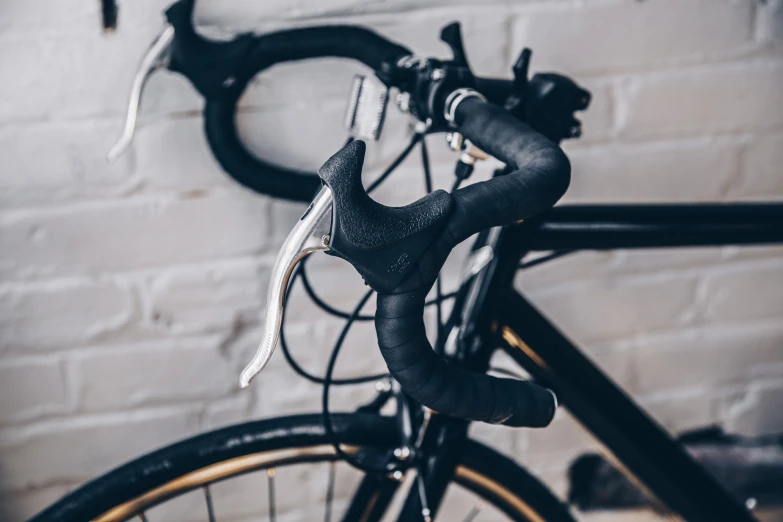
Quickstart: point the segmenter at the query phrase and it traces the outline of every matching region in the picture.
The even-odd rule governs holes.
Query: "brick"
[[[292,168],[314,172],[345,143],[347,133],[342,125],[345,106],[345,99],[333,100],[325,100],[318,106],[311,104],[242,112],[237,119],[237,129],[245,145],[257,155],[267,161]],[[303,147],[298,144],[308,143],[308,147]]]
[[[779,414],[781,401],[783,397],[783,380],[761,380],[749,384],[740,397],[724,402],[721,406],[721,413],[727,432],[748,435],[769,435],[779,433],[783,428],[783,420]]]
[[[723,252],[723,259],[728,260],[764,259],[780,257],[783,253],[783,247],[776,245],[763,245],[761,246],[732,246],[724,247]]]
[[[362,23],[367,23],[383,35],[403,44],[418,55],[451,58],[450,50],[439,38],[440,29],[455,20],[460,21],[467,58],[474,72],[483,76],[503,75],[509,77],[512,63],[521,47],[513,51],[514,56],[508,56],[506,51],[509,38],[508,13],[505,7],[482,6],[468,7],[457,10],[450,8],[435,10],[410,11],[403,16],[393,17],[386,15],[364,17],[355,21]]]
[[[0,423],[22,422],[51,413],[60,413],[68,411],[70,402],[67,385],[60,363],[55,360],[20,360],[6,359],[0,366]]]
[[[519,459],[523,466],[529,466],[534,470],[553,469],[563,469],[574,459],[579,455],[588,451],[594,451],[595,445],[591,435],[572,417],[563,410],[559,410],[553,422],[547,428],[530,430],[527,435],[527,446],[525,452]]]
[[[108,282],[65,282],[19,287],[6,287],[0,294],[0,349],[20,353],[56,350],[103,339],[127,325],[137,316],[135,299],[126,287]]]
[[[281,354],[275,354],[268,366],[253,382],[247,392],[254,395],[250,416],[254,418],[261,416],[270,417],[279,415],[284,411],[286,415],[321,412],[322,386],[310,382],[297,375],[288,366]],[[338,386],[330,388],[330,410],[337,412],[353,411],[357,407],[370,401],[375,395],[373,383],[361,386]],[[326,364],[310,363],[310,357],[317,352],[329,352],[332,346],[325,346],[320,343],[307,347],[294,344],[295,340],[291,340],[290,347],[297,361],[302,362],[309,371],[316,375],[322,376],[326,368]],[[250,349],[247,356],[243,357],[243,361],[249,361]],[[254,352],[258,340],[251,346]]]
[[[637,509],[625,509],[614,511],[604,510],[600,511],[582,512],[577,509],[575,511],[578,515],[580,521],[589,522],[622,522],[632,520],[635,522],[659,522],[662,516],[651,510]],[[672,520],[680,520],[678,519],[672,518]]]
[[[724,262],[725,254],[722,248],[704,248],[683,248],[679,249],[663,248],[648,248],[637,250],[627,250],[615,251],[613,256],[610,270],[612,274],[625,275],[659,272],[674,270],[681,271],[705,267]]]
[[[209,332],[226,332],[250,323],[259,323],[265,305],[268,282],[268,268],[261,268],[256,261],[242,260],[204,266],[187,267],[165,272],[154,277],[150,283],[151,310],[149,319],[155,328],[167,333],[186,334]]]
[[[0,183],[0,201],[4,208],[33,204],[50,204],[54,200],[102,196],[120,194],[129,190],[134,184],[131,167],[128,158],[124,158],[111,167],[107,167],[105,156],[114,140],[112,123],[101,120],[34,123],[0,127],[0,156],[4,157],[4,175]]]
[[[730,194],[736,198],[765,199],[780,200],[783,195],[783,180],[779,174],[780,165],[783,165],[783,134],[767,136],[758,136],[748,147],[743,154],[742,175],[737,186]]]
[[[719,394],[704,390],[693,389],[683,391],[679,393],[668,393],[644,398],[639,401],[641,407],[674,436],[683,432],[719,423]]]
[[[723,0],[718,2],[707,0],[681,1],[663,4],[615,2],[611,3],[555,4],[548,8],[522,9],[513,26],[513,49],[529,46],[534,51],[533,59],[536,66],[554,70],[563,70],[571,74],[591,74],[641,70],[666,64],[709,58],[749,47],[753,36],[753,6],[748,3]],[[559,36],[553,38],[553,30]]]
[[[221,400],[213,401],[207,404],[202,415],[202,430],[207,431],[216,429],[235,424],[249,420],[248,412],[251,394],[242,392],[239,396]]]
[[[783,47],[783,3],[779,0],[771,0],[762,4],[757,7],[758,13],[757,21],[758,27],[758,36],[764,44],[766,44],[772,53],[779,52]]]
[[[526,442],[526,437],[521,435],[515,430],[511,430],[506,427],[477,422],[470,425],[470,436],[471,438],[491,447],[495,450],[507,456],[511,457],[518,456],[521,452]]]
[[[626,341],[620,342],[609,342],[580,345],[583,352],[604,374],[620,387],[624,389],[628,387],[635,377],[633,365],[634,352]]]
[[[780,126],[783,122],[783,92],[779,87],[783,81],[783,61],[770,61],[681,71],[662,74],[640,76],[628,81],[621,97],[619,112],[620,116],[620,135],[625,138],[636,139],[661,136],[678,137],[716,133],[740,132],[753,129],[763,130]]]
[[[333,102],[340,102],[340,114],[334,118],[334,123],[342,126],[344,112],[350,93],[354,75],[366,75],[375,82],[379,83],[372,72],[361,63],[351,60],[326,57],[322,58],[280,63],[257,74],[246,89],[240,100],[240,108],[260,107],[267,109],[279,109],[284,106],[299,107],[310,106],[311,111],[318,112],[320,103],[326,100]],[[307,126],[307,118],[301,117],[293,121],[306,132]],[[320,121],[315,121],[311,124],[324,125]]]
[[[200,117],[205,101],[185,76],[165,70],[159,70],[150,76],[144,88],[139,111],[139,124],[141,128],[152,122],[162,119],[164,115],[170,115],[174,117],[181,118],[196,116]],[[130,83],[126,88],[115,95],[111,108],[124,109],[123,100],[130,94]],[[134,39],[133,46],[139,50],[146,48],[147,42]],[[120,120],[117,120],[116,132],[119,137],[121,131]],[[128,67],[134,73],[133,66]]]
[[[604,251],[587,251],[575,253],[528,269],[518,271],[515,280],[515,286],[522,292],[526,294],[531,292],[551,290],[561,284],[579,279],[594,279],[609,272],[613,258],[613,253]],[[526,262],[535,258],[531,256],[526,259]]]
[[[307,96],[304,102],[298,98],[259,108],[259,93],[257,89],[248,89],[243,106],[237,117],[237,127],[240,138],[249,151],[267,162],[306,172],[315,173],[322,164],[345,144],[348,134],[343,124],[350,83],[350,75],[345,85],[340,87],[341,94],[335,97],[317,96]],[[407,136],[398,142],[385,140],[379,143],[367,142],[364,170],[366,175],[384,168],[396,157],[409,140]],[[394,130],[394,124],[386,124],[385,131]],[[301,147],[302,143],[307,143],[307,147]],[[391,106],[389,112],[396,112]],[[286,95],[291,93],[286,89]]]
[[[150,32],[146,39],[118,33],[109,38],[105,36],[64,35],[56,38],[29,39],[25,38],[0,41],[0,63],[14,64],[15,82],[5,82],[0,88],[0,121],[46,119],[56,116],[92,116],[105,115],[107,111],[118,116],[124,113],[134,68],[149,41],[154,33]],[[111,74],[99,74],[98,64],[124,64],[130,65],[116,68]]]
[[[208,24],[224,25],[243,30],[257,30],[260,24],[269,24],[269,19],[289,17],[294,18],[321,15],[354,7],[360,3],[355,0],[336,0],[325,3],[309,0],[298,0],[294,1],[276,0],[265,2],[261,5],[245,0],[232,0],[228,2],[222,2],[209,0],[196,5],[195,16],[197,21]]]
[[[342,259],[331,257],[320,253],[316,253],[311,255],[307,265],[307,277],[317,295],[332,306],[348,313],[352,311],[367,289],[364,285],[362,279],[353,267]],[[311,302],[304,290],[301,282],[297,282],[291,293],[286,319],[292,324],[302,322],[310,323],[326,319],[327,315]],[[373,313],[376,298],[370,298],[363,313]]]
[[[22,521],[27,520],[49,505],[63,497],[71,488],[67,486],[59,485],[42,488],[35,488],[22,491],[4,492],[0,493],[0,518],[9,521]]]
[[[663,203],[676,202],[716,201],[724,198],[729,185],[739,173],[740,145],[719,140],[696,140],[633,145],[613,145],[572,150],[568,153],[572,163],[572,180],[564,201],[573,202]]]
[[[563,142],[567,145],[572,143],[579,144],[604,142],[616,135],[615,122],[615,98],[614,87],[610,82],[578,77],[573,80],[583,88],[590,92],[591,99],[589,107],[584,111],[575,113],[576,118],[582,122],[582,136],[575,141]],[[537,67],[534,71],[541,71]]]
[[[4,6],[3,17],[0,21],[0,29],[4,36],[13,36],[34,35],[40,38],[65,33],[76,34],[87,31],[96,32],[100,30],[101,24],[100,4],[64,0],[52,6],[44,0],[31,0],[27,1],[9,1]],[[48,15],[41,17],[41,9],[47,9]]]
[[[101,411],[225,396],[238,387],[236,368],[225,355],[221,354],[216,340],[179,341],[166,343],[152,343],[137,347],[114,348],[71,357],[81,384],[79,392],[81,408],[86,411]]]
[[[2,457],[0,461],[0,490],[16,490],[29,487],[37,487],[53,484],[84,482],[132,458],[193,434],[196,430],[195,416],[184,410],[159,410],[70,419],[39,424],[26,428],[7,429],[0,432],[0,453]]]
[[[777,326],[728,328],[717,326],[708,326],[703,328],[674,332],[634,341],[634,374],[636,378],[630,389],[636,394],[666,393],[671,390],[686,388],[714,389],[750,381],[758,369],[783,362],[783,329]]]
[[[401,10],[395,13],[371,13],[375,6],[386,8],[387,2],[358,2],[354,0],[339,0],[331,2],[324,9],[325,3],[309,0],[300,0],[296,2],[268,2],[261,8],[253,3],[242,0],[235,0],[230,4],[213,2],[197,6],[196,18],[206,23],[227,26],[235,30],[247,30],[258,31],[261,26],[267,31],[283,24],[273,19],[295,18],[283,21],[285,26],[312,24],[307,18],[327,12],[334,15],[330,23],[356,24],[370,27],[385,37],[400,43],[419,55],[449,57],[449,49],[438,39],[440,28],[455,20],[461,21],[463,36],[469,61],[478,73],[484,75],[510,71],[510,61],[516,57],[508,57],[505,50],[508,38],[507,16],[508,10],[505,6],[460,6],[457,10],[450,2],[445,8]],[[412,2],[402,2],[402,5],[421,6]],[[301,22],[295,17],[305,17]],[[270,17],[273,21],[270,28]]]
[[[135,170],[146,190],[177,190],[186,191],[205,190],[215,186],[221,186],[235,188],[236,184],[223,172],[212,155],[205,138],[202,118],[160,118],[152,119],[138,129],[134,143],[127,154],[133,156],[135,161]]]
[[[714,273],[705,277],[705,301],[704,317],[712,321],[736,321],[758,319],[779,319],[783,313],[783,265],[783,261],[774,259],[757,266],[738,267],[730,271]]]
[[[696,281],[694,277],[674,277],[657,276],[639,279],[622,277],[602,279],[595,283],[577,282],[550,292],[536,292],[530,294],[532,301],[552,322],[560,327],[567,336],[578,342],[589,342],[623,337],[685,324],[692,320],[692,303],[695,296]]]
[[[238,189],[186,195],[179,198],[143,198],[79,206],[53,208],[44,212],[32,211],[0,216],[0,250],[9,254],[0,270],[5,275],[85,273],[143,268],[155,265],[197,261],[259,253],[267,242],[266,205],[264,201]]]

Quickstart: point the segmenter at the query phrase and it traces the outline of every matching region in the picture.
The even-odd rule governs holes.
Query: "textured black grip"
[[[378,291],[388,291],[395,288],[415,265],[414,263],[431,244],[446,224],[452,205],[451,195],[441,190],[432,192],[412,204],[402,207],[388,207],[373,201],[362,186],[361,175],[365,152],[365,143],[356,139],[330,158],[319,170],[318,175],[331,190],[334,209],[329,253],[349,260],[372,288]]]
[[[251,154],[242,143],[237,133],[235,119],[238,99],[254,76],[271,66],[283,62],[322,57],[338,57],[354,59],[377,71],[386,62],[394,62],[402,56],[411,54],[408,49],[390,41],[367,29],[351,26],[322,26],[287,30],[254,37],[240,70],[235,72],[230,88],[221,89],[219,95],[207,97],[204,112],[205,133],[214,155],[225,171],[241,184],[257,192],[286,199],[309,202],[321,183],[316,174],[298,171],[271,164]]]
[[[554,416],[557,401],[551,392],[532,383],[472,373],[448,364],[433,352],[426,337],[423,320],[424,300],[448,254],[455,245],[479,230],[528,218],[553,206],[566,190],[570,179],[570,164],[559,147],[501,109],[474,98],[467,98],[457,107],[456,120],[461,133],[482,149],[508,164],[514,172],[463,188],[453,194],[453,208],[446,228],[418,261],[417,267],[394,291],[378,294],[376,323],[379,345],[390,371],[406,392],[418,401],[438,412],[467,419],[517,426],[539,427],[547,425]]]

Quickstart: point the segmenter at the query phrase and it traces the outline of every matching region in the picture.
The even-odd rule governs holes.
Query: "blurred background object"
[[[268,273],[276,251],[305,206],[250,194],[227,179],[211,156],[203,136],[200,98],[182,76],[155,74],[147,86],[136,140],[125,156],[109,167],[104,157],[121,131],[130,83],[140,57],[161,26],[164,0],[120,2],[115,32],[103,33],[101,1],[5,0],[0,7],[0,258],[0,520],[22,520],[79,484],[132,457],[191,434],[246,419],[319,410],[320,388],[295,377],[279,355],[249,390],[238,390],[238,374],[258,342]],[[413,2],[408,0],[197,0],[196,19],[202,31],[213,36],[326,23],[364,24],[426,55],[449,56],[448,48],[438,40],[439,27],[459,19],[470,61],[477,74],[510,77],[510,66],[524,45],[533,49],[532,73],[551,70],[570,75],[594,94],[581,139],[566,144],[574,169],[567,202],[655,202],[783,200],[783,0],[599,0]],[[727,432],[754,435],[783,432],[783,247],[581,253],[519,274],[518,285],[613,378],[674,433],[717,424]],[[320,60],[276,67],[259,77],[243,98],[239,125],[248,146],[267,159],[314,170],[342,144],[344,114],[353,76],[364,69],[348,61]],[[569,463],[596,445],[563,411],[547,430],[520,430],[476,425],[474,431],[530,469],[565,498]],[[320,373],[341,324],[320,314],[299,288],[292,297],[287,333],[292,348],[311,370]],[[319,295],[349,310],[364,290],[360,277],[347,264],[321,256],[309,264]],[[359,324],[347,342],[339,373],[346,375],[383,369],[371,324]],[[382,140],[368,149],[366,177],[375,177],[407,142],[412,130],[392,107]],[[411,202],[425,190],[415,153],[377,196],[385,203]],[[450,186],[455,158],[440,134],[427,138],[437,187]],[[590,513],[583,520],[652,520],[653,513]],[[334,391],[333,404],[349,407],[367,396],[346,389]],[[447,289],[455,284],[461,259],[457,251],[444,276]],[[236,521],[248,514],[237,501]],[[302,489],[317,482],[302,478]]]

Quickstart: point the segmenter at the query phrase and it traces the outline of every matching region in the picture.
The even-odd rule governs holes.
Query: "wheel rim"
[[[171,480],[143,494],[116,506],[93,520],[95,522],[121,522],[136,517],[146,522],[146,511],[169,500],[199,488],[208,488],[211,484],[256,471],[309,462],[322,462],[339,460],[332,445],[328,444],[273,450],[249,454],[213,464],[193,471]],[[455,469],[454,482],[462,486],[492,503],[500,499],[505,505],[505,510],[495,504],[500,510],[508,513],[509,509],[517,514],[519,518],[533,522],[546,522],[535,509],[498,481],[460,463]],[[342,449],[350,454],[354,454],[360,449],[356,446],[341,445]],[[211,502],[207,489],[207,501],[210,517],[213,517]]]

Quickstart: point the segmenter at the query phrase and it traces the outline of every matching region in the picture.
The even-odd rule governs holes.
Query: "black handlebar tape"
[[[424,304],[428,288],[397,294],[378,294],[375,324],[380,348],[391,374],[400,384],[403,390],[417,401],[439,413],[469,420],[521,427],[542,427],[551,423],[556,407],[554,396],[550,391],[530,382],[501,378],[470,372],[447,363],[434,352],[426,336],[423,318]]]
[[[495,177],[490,180],[465,187],[454,194],[457,209],[454,224],[461,229],[453,231],[460,236],[459,241],[480,230],[499,225],[505,225],[534,216],[554,206],[567,190],[570,182],[570,162],[560,147],[503,109],[473,96],[462,101],[456,108],[455,121],[461,134],[485,152],[508,165],[513,171],[507,175]]]
[[[237,133],[235,118],[238,99],[254,76],[269,67],[279,63],[311,58],[330,57],[350,58],[363,63],[375,71],[379,70],[384,63],[395,63],[400,57],[412,54],[409,50],[367,29],[351,26],[323,26],[287,30],[254,37],[251,48],[241,70],[234,77],[234,82],[217,96],[207,99],[204,110],[205,133],[214,155],[224,170],[241,184],[257,192],[296,201],[310,202],[320,186],[320,181],[316,174],[289,169],[269,163],[253,155],[242,143]]]
[[[466,371],[447,363],[434,353],[426,337],[423,319],[424,301],[451,249],[457,244],[479,230],[494,226],[505,225],[531,217],[553,206],[566,190],[570,179],[570,164],[559,147],[500,108],[474,98],[467,98],[457,107],[456,119],[460,132],[478,146],[515,169],[509,174],[463,188],[453,194],[453,207],[448,224],[429,250],[418,260],[417,267],[393,292],[379,293],[375,323],[381,352],[392,374],[406,392],[419,402],[441,413],[466,419],[517,426],[540,427],[549,424],[555,413],[556,399],[550,391],[530,382],[498,378]]]

